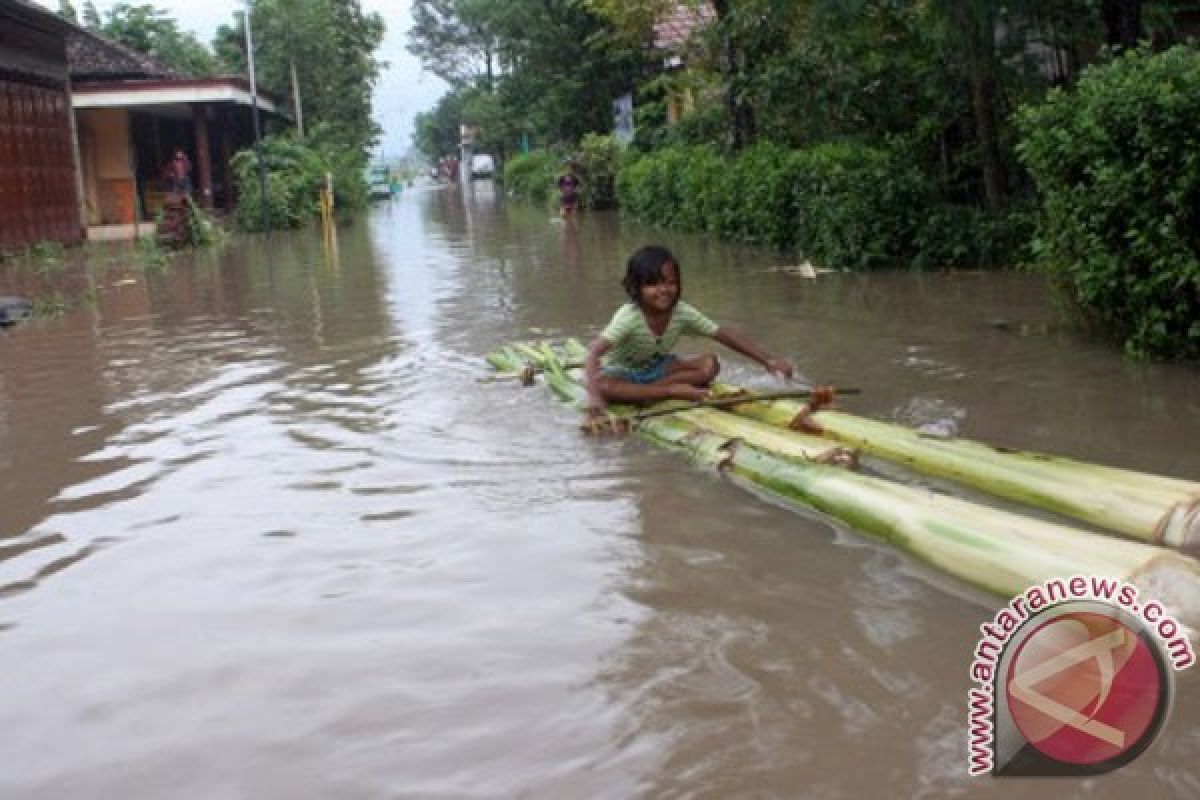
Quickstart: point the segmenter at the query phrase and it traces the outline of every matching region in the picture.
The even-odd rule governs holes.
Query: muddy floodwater
[[[679,255],[686,299],[795,363],[803,379],[862,387],[847,409],[908,424],[950,426],[967,437],[1200,480],[1200,375],[1194,366],[1135,364],[1066,328],[1040,277],[987,271],[797,275],[794,261],[767,251],[638,227],[598,213],[566,226],[542,210],[506,203],[484,182],[468,194],[419,187],[340,231],[336,263],[313,231],[245,238],[149,272],[121,262],[82,268],[87,300],[0,336],[0,798],[836,798],[897,797],[1194,798],[1200,796],[1200,667],[1178,674],[1174,705],[1164,730],[1149,752],[1110,776],[1056,780],[968,778],[965,735],[969,664],[980,630],[998,604],[824,517],[775,504],[638,438],[588,440],[544,390],[481,382],[486,351],[511,340],[596,333],[619,303],[623,262],[638,245],[659,240]],[[774,385],[756,366],[728,353],[725,375],[757,387]]]

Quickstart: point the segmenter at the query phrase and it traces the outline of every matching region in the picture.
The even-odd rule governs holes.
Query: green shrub
[[[33,318],[43,318],[61,316],[68,310],[68,304],[66,298],[62,291],[55,289],[43,295],[36,296],[33,300],[31,314]]]
[[[675,226],[681,203],[680,188],[675,177],[686,167],[690,151],[686,148],[665,148],[648,155],[636,157],[624,167],[617,177],[616,188],[617,201],[622,210],[634,218],[663,227]]]
[[[41,267],[51,269],[59,265],[64,261],[65,249],[61,243],[53,241],[41,241],[30,245],[27,249],[28,258],[34,262],[38,262]]]
[[[697,109],[683,115],[676,124],[670,126],[664,137],[667,142],[683,146],[703,145],[725,140],[729,130],[728,114],[723,103],[703,108]]]
[[[1088,68],[1072,91],[1054,90],[1042,105],[1020,109],[1018,121],[1022,139],[1017,152],[1037,184],[1041,203],[1034,253],[1082,311],[1084,318],[1120,339],[1130,355],[1200,358],[1200,53],[1181,45],[1158,55],[1130,51],[1106,65]]]
[[[617,198],[623,213],[654,225],[712,232],[728,238],[759,243],[784,250],[795,250],[825,266],[844,268],[893,263],[912,256],[914,218],[928,193],[920,175],[884,151],[853,144],[831,144],[798,151],[762,142],[731,159],[724,158],[711,146],[670,147],[631,159],[617,176]]]
[[[272,228],[293,228],[303,226],[319,214],[319,193],[329,172],[333,176],[335,208],[341,210],[362,208],[366,203],[367,193],[364,176],[365,159],[359,151],[339,145],[341,137],[335,128],[325,124],[314,127],[304,139],[288,134],[267,137],[262,140],[261,147],[267,174],[268,216]],[[238,191],[237,223],[244,229],[254,231],[262,229],[263,205],[257,155],[252,147],[237,152],[230,161]]]
[[[677,167],[676,184],[678,195],[678,205],[675,211],[675,225],[685,230],[696,231],[716,231],[730,201],[726,189],[727,164],[716,148],[710,145],[691,147],[681,151],[682,157]]]
[[[651,199],[648,193],[645,189],[652,163],[652,157],[635,155],[623,164],[615,179],[615,189],[618,206],[622,214],[638,220],[645,220],[647,206]]]
[[[159,246],[154,236],[142,236],[135,241],[134,256],[136,264],[144,271],[152,273],[161,272],[165,270],[169,264],[170,258],[169,254]]]
[[[346,144],[354,139],[353,135],[329,123],[323,122],[309,128],[303,141],[305,145],[314,151],[322,163],[323,170],[332,173],[334,188],[334,208],[343,212],[364,209],[369,203],[369,194],[365,175],[368,159],[363,149]],[[312,213],[319,216],[319,207]],[[321,180],[325,179],[322,172]]]
[[[1033,235],[1034,215],[1027,209],[1018,207],[1010,210],[1002,217],[993,217],[977,206],[942,203],[936,203],[923,210],[916,224],[913,265],[919,267],[940,267],[969,265],[995,267],[1010,265],[1016,260],[1027,260],[1028,244]]]
[[[261,143],[262,155],[266,170],[267,197],[266,206],[271,227],[276,229],[300,227],[315,216],[318,210],[318,191],[324,179],[325,165],[317,153],[297,138],[285,135],[265,138]],[[235,154],[231,162],[238,188],[237,222],[242,228],[252,231],[262,230],[263,201],[257,154],[251,147]]]
[[[761,243],[781,249],[791,249],[795,243],[796,209],[796,187],[801,178],[797,170],[800,164],[794,157],[794,151],[771,143],[760,143],[740,153],[729,165],[722,191],[728,201],[720,204],[715,231],[746,241]]]
[[[555,181],[562,167],[561,158],[548,150],[536,150],[529,153],[513,156],[505,162],[503,174],[503,183],[507,192],[514,196],[524,198],[538,205],[548,205],[555,192]]]
[[[916,258],[913,235],[917,217],[928,201],[929,189],[922,175],[885,150],[855,143],[842,142],[823,144],[800,151],[791,173],[795,178],[795,244],[802,254],[826,267],[855,268],[901,263]]]
[[[580,170],[580,178],[582,182],[584,207],[594,209],[612,209],[615,204],[615,189],[614,182],[621,153],[621,146],[612,135],[586,134],[582,140],[577,160]]]

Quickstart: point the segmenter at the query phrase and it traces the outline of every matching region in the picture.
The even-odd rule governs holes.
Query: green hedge
[[[621,147],[612,135],[600,135],[588,133],[581,142],[578,155],[576,159],[582,184],[583,204],[585,208],[601,210],[615,207],[615,179],[621,155]]]
[[[507,160],[504,167],[503,182],[506,192],[514,196],[523,198],[539,205],[549,205],[552,197],[557,197],[556,179],[563,166],[561,158],[553,153],[545,150],[536,150],[529,153],[516,155]]]
[[[671,147],[638,157],[624,166],[617,179],[617,199],[623,213],[658,226],[710,232],[727,237],[794,251],[824,266],[846,269],[896,263],[913,258],[919,210],[927,201],[928,192],[922,177],[887,151],[852,143],[831,143],[803,150],[794,150],[763,142],[728,160],[711,146]]]
[[[589,136],[582,142],[579,157],[587,207],[608,208],[612,190],[622,214],[662,228],[711,233],[721,237],[757,243],[798,254],[822,266],[847,269],[891,265],[926,267],[1011,264],[1028,239],[1028,214],[1019,210],[995,219],[977,208],[938,201],[939,189],[899,152],[850,142],[827,143],[798,151],[764,141],[729,159],[711,144],[667,146],[647,153],[620,152],[611,137]],[[509,193],[545,205],[551,205],[563,159],[551,151],[537,151],[508,160],[503,180]]]
[[[1034,252],[1091,322],[1120,339],[1131,355],[1200,358],[1200,53],[1181,45],[1158,55],[1130,51],[1108,64],[1087,69],[1073,91],[1053,91],[1042,105],[1020,109],[1018,118],[1022,139],[1017,152],[1036,182],[1041,202]]]
[[[621,148],[611,135],[586,134],[574,158],[581,185],[582,207],[592,209],[611,209],[615,206],[614,182],[621,158]],[[525,199],[542,206],[556,206],[558,197],[557,179],[566,167],[568,157],[554,150],[536,150],[510,158],[505,166],[503,182],[508,195]]]
[[[832,266],[865,267],[911,261],[920,255],[914,244],[914,232],[923,208],[929,204],[929,188],[920,174],[887,151],[855,144],[828,143],[801,151],[794,158],[796,164],[797,248],[818,262]]]

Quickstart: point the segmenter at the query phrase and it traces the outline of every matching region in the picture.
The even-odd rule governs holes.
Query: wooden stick
[[[825,404],[829,403],[833,395],[857,395],[863,392],[858,388],[836,388],[829,386],[821,386],[814,389],[796,389],[762,392],[738,392],[709,398],[702,401],[673,405],[669,407],[646,410],[623,416],[607,416],[602,419],[588,419],[581,426],[585,432],[596,435],[606,431],[616,433],[629,433],[641,420],[701,408],[725,408],[760,401],[783,399],[807,399],[815,396]]]
[[[830,387],[818,387],[814,389],[797,389],[762,392],[749,392],[717,396],[700,401],[670,408],[654,409],[634,413],[627,418],[634,422],[645,419],[698,408],[724,408],[759,401],[768,401],[782,399],[807,399],[827,388],[835,395],[857,395],[863,392],[858,388],[848,388],[834,389]]]

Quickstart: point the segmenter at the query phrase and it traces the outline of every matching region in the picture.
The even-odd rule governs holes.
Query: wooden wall
[[[4,34],[0,39],[0,250],[18,249],[40,241],[78,242],[83,236],[78,197],[70,105],[67,92],[64,33],[0,14]]]

